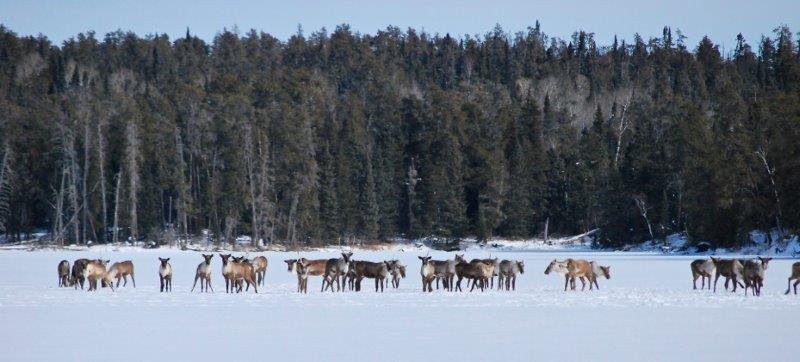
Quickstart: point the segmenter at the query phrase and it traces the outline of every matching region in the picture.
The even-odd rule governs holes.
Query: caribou
[[[785,294],[789,294],[792,286],[792,280],[795,280],[794,286],[794,294],[797,295],[797,288],[800,283],[800,262],[796,262],[792,264],[791,274],[788,279],[787,289]]]
[[[77,289],[79,284],[81,289],[83,289],[85,281],[85,277],[84,272],[87,265],[90,261],[89,259],[81,258],[82,259],[77,259],[74,263],[72,267],[71,274],[71,279],[70,283]]]
[[[743,271],[742,275],[745,287],[745,296],[747,293],[748,289],[752,289],[752,294],[756,296],[760,296],[766,269],[768,268],[768,263],[773,258],[766,258],[758,257],[757,260],[746,260],[743,265]]]
[[[169,262],[170,258],[159,258],[160,264],[159,270],[160,288],[160,292],[172,292],[172,268]]]
[[[708,280],[708,289],[711,289],[711,277],[715,274],[716,270],[715,263],[711,260],[702,259],[698,259],[691,262],[690,266],[692,274],[693,280],[693,289],[697,290],[696,285],[696,280],[701,277],[701,290],[705,289],[706,279]]]
[[[563,261],[559,261],[555,259],[550,262],[547,268],[545,269],[544,274],[548,275],[552,272],[564,276],[565,280],[564,291],[566,291],[570,280],[568,268],[568,261],[571,259],[567,259]]]
[[[489,287],[490,289],[494,288],[494,277],[499,275],[499,262],[497,258],[492,259],[491,257],[486,259],[471,259],[471,263],[481,262],[491,267],[492,268],[491,272],[491,276],[484,281],[489,283]],[[477,282],[477,280],[473,280],[473,284]]]
[[[108,272],[110,277],[108,278],[117,279],[116,288],[119,288],[120,281],[124,280],[123,286],[127,286],[127,277],[129,274],[132,280],[133,286],[135,289],[134,268],[134,264],[129,260],[127,261],[119,262],[112,264]]]
[[[70,282],[70,265],[67,260],[63,260],[57,265],[58,281],[58,287],[66,287],[71,286]]]
[[[733,292],[736,292],[737,285],[744,287],[739,281],[742,280],[743,266],[741,261],[737,259],[722,259],[711,257],[713,263],[716,271],[715,273],[714,286],[713,291],[716,292],[716,288],[717,282],[720,276],[725,276],[725,288],[727,292],[729,279],[733,281]]]
[[[590,291],[593,283],[597,290],[600,290],[599,285],[597,281],[597,276],[600,275],[606,278],[606,279],[610,279],[610,266],[603,266],[593,260],[592,262],[590,262],[592,269],[591,277],[589,281],[590,283]]]
[[[361,281],[365,278],[375,279],[375,290],[377,293],[380,287],[380,292],[384,292],[384,286],[386,278],[388,277],[393,266],[392,262],[386,261],[380,262],[358,261],[351,261],[350,266],[351,269],[355,275],[355,291],[361,291]]]
[[[211,262],[214,254],[205,255],[207,254],[201,254],[204,259],[197,267],[193,286],[190,292],[193,292],[196,286],[198,280],[200,280],[201,287],[200,292],[208,292],[209,287],[213,293],[213,287],[211,287],[211,272],[212,274]]]
[[[256,280],[259,286],[262,286],[264,282],[266,273],[268,266],[268,261],[266,257],[262,256],[258,256],[251,260],[251,264],[252,264],[254,268],[254,272],[256,273]]]
[[[392,260],[394,268],[390,269],[390,273],[392,274],[392,278],[391,282],[394,289],[399,288],[400,280],[401,278],[405,278],[406,269],[405,265],[401,264],[398,260]]]
[[[303,258],[299,259],[293,259],[283,260],[287,263],[288,271],[290,272],[297,270],[298,282],[298,292],[300,292],[301,279],[300,270],[295,269],[298,264],[297,264],[300,260],[304,261],[305,265],[303,272],[303,280],[306,284],[308,276],[323,276],[325,273],[325,268],[327,263],[327,259],[322,259],[310,260]],[[324,279],[323,280],[323,284],[325,284]]]
[[[88,291],[97,291],[97,281],[100,280],[103,287],[108,286],[114,292],[114,288],[112,280],[108,277],[108,273],[106,266],[111,260],[101,260],[99,259],[88,262],[84,270],[84,274],[89,283],[89,287]]]
[[[298,293],[307,293],[307,281],[309,273],[308,274],[309,268],[309,261],[304,258],[302,258],[296,261],[296,269],[298,280]]]
[[[516,279],[518,274],[524,274],[524,262],[516,260],[517,261],[504,260],[499,263],[498,272],[498,290],[502,290],[504,282],[505,280],[505,288],[508,292],[508,290],[515,290],[515,285]]]
[[[453,282],[455,275],[455,270],[456,260],[431,260],[431,262],[434,267],[434,273],[436,284],[436,289],[439,290],[439,281],[442,280],[442,285],[445,290],[453,291]]]
[[[255,271],[255,266],[248,259],[243,256],[238,257],[234,257],[233,260],[234,264],[242,267],[242,274],[236,274],[235,284],[237,288],[237,293],[242,291],[243,287],[246,285],[245,291],[249,291],[249,288],[252,284],[255,289],[256,286],[257,274]],[[249,274],[249,278],[245,277]]]
[[[435,277],[435,268],[432,262],[430,256],[417,256],[421,261],[421,267],[420,272],[422,283],[423,292],[433,292],[432,284]]]
[[[333,281],[336,281],[337,287],[336,291],[344,291],[345,278],[349,268],[349,261],[353,254],[352,252],[341,252],[342,258],[334,258],[328,259],[325,265],[325,271],[321,291],[325,292],[326,286],[326,281],[333,293]]]
[[[494,263],[495,259],[491,262],[487,262],[479,260],[468,262],[463,258],[463,255],[456,255],[457,264],[456,265],[456,274],[457,278],[456,285],[456,290],[463,291],[461,287],[461,281],[465,278],[474,280],[473,281],[470,291],[474,290],[479,280],[480,284],[479,288],[484,291],[487,286],[488,280],[492,276],[494,268]]]

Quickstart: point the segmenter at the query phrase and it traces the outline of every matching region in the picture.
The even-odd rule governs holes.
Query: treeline
[[[243,233],[268,242],[310,243],[348,237],[379,241],[394,237],[529,237],[549,233],[571,234],[596,229],[599,243],[614,247],[685,231],[692,241],[708,241],[717,246],[743,245],[754,228],[794,233],[800,225],[800,56],[791,30],[783,26],[751,47],[740,34],[730,55],[706,38],[696,45],[685,44],[683,35],[665,27],[662,37],[598,46],[590,33],[580,31],[565,40],[547,37],[538,26],[510,35],[498,27],[483,36],[457,38],[389,27],[374,34],[356,34],[346,25],[305,35],[300,31],[285,42],[265,33],[221,31],[210,44],[190,34],[172,41],[165,35],[140,36],[118,31],[98,39],[94,33],[80,34],[58,46],[43,37],[21,37],[0,25],[0,231],[13,241],[45,227],[56,244],[184,234],[197,235],[207,230],[224,243]]]

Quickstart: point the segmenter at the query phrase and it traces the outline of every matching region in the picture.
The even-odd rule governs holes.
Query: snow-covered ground
[[[761,360],[782,361],[797,360],[797,331],[800,324],[800,296],[784,295],[792,259],[776,259],[770,263],[762,297],[725,293],[720,282],[718,293],[692,290],[689,263],[695,257],[634,253],[552,252],[492,252],[492,256],[525,261],[526,273],[519,277],[516,291],[421,293],[418,256],[429,251],[356,251],[354,258],[361,260],[399,259],[408,266],[408,275],[399,288],[376,294],[367,281],[363,292],[320,293],[320,278],[310,279],[308,295],[295,294],[296,278],[286,270],[285,258],[297,257],[297,253],[265,252],[269,262],[266,285],[258,293],[226,294],[220,272],[220,258],[214,256],[213,294],[190,293],[195,269],[202,259],[199,252],[105,248],[87,251],[0,251],[0,344],[4,361],[84,360],[95,361],[192,360],[301,360],[404,361],[428,359],[525,361],[576,358],[583,360]],[[57,288],[56,264],[61,260],[84,257],[134,261],[137,286],[91,293],[70,288]],[[568,257],[593,259],[611,267],[611,280],[600,280],[601,291],[563,292],[563,278],[542,274],[551,259]],[[170,257],[174,272],[174,293],[158,293],[158,257]],[[337,254],[330,252],[303,253],[308,258],[328,258]],[[468,250],[467,258],[488,256],[488,251]],[[452,258],[453,253],[429,252],[437,259]]]

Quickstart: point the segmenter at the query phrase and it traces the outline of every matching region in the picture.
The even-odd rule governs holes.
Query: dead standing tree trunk
[[[287,229],[287,240],[292,246],[295,251],[298,250],[296,242],[297,242],[296,235],[296,213],[299,199],[297,190],[293,195],[288,218]]]
[[[81,243],[79,218],[77,216],[81,208],[79,204],[79,188],[80,178],[77,163],[77,157],[75,147],[75,138],[70,129],[62,125],[61,129],[62,137],[63,166],[66,174],[66,186],[65,191],[69,201],[70,221],[63,226],[67,229],[72,228],[74,238],[72,242]]]
[[[187,202],[188,195],[187,188],[189,187],[186,178],[187,171],[186,168],[187,166],[184,160],[184,150],[182,138],[179,130],[176,126],[175,132],[176,154],[176,168],[178,187],[178,196],[179,198],[176,204],[177,213],[178,229],[179,235],[185,235],[188,233]]]
[[[251,227],[252,233],[251,244],[254,244],[260,248],[259,237],[260,236],[259,229],[259,196],[257,193],[257,181],[255,160],[254,151],[253,130],[250,124],[246,124],[244,140],[244,153],[248,187],[251,210]]]
[[[139,145],[138,132],[135,119],[131,119],[128,124],[126,130],[126,164],[128,172],[129,195],[130,219],[130,236],[134,241],[138,239],[138,214],[137,210],[138,204],[139,174]]]
[[[616,140],[616,144],[614,157],[613,164],[613,168],[617,168],[620,153],[624,134],[630,129],[630,121],[627,115],[627,111],[629,107],[630,103],[634,96],[634,94],[632,91],[631,95],[626,102],[622,107],[619,123],[616,128],[615,132]]]
[[[259,152],[258,159],[260,162],[260,171],[258,181],[259,194],[261,202],[261,209],[259,213],[259,221],[261,224],[260,231],[264,234],[268,241],[272,241],[274,237],[275,221],[275,206],[276,202],[270,201],[270,195],[275,196],[272,187],[272,175],[271,177],[269,158],[270,156],[268,148],[269,140],[265,137],[259,138],[258,147]]]
[[[81,218],[81,225],[82,233],[81,237],[83,242],[86,242],[87,238],[87,232],[89,219],[88,210],[89,203],[88,202],[88,193],[87,186],[88,172],[90,165],[90,154],[91,150],[90,125],[89,125],[88,117],[83,119],[84,123],[84,141],[83,166],[81,182],[82,209]]]
[[[415,167],[415,161],[412,156],[406,176],[407,178],[406,182],[407,204],[407,214],[406,216],[408,225],[407,226],[409,232],[413,232],[414,225],[415,221],[414,211],[416,198],[416,185],[419,180],[417,171]]]
[[[98,174],[101,193],[102,219],[101,238],[103,243],[107,242],[108,213],[107,206],[107,195],[105,175],[105,145],[102,128],[103,126],[103,121],[97,123],[97,141],[98,163]]]
[[[783,240],[783,232],[781,220],[782,212],[781,200],[779,194],[775,177],[776,168],[770,165],[767,158],[767,151],[761,146],[755,153],[762,162],[764,166],[772,188],[775,206],[775,211],[774,209],[776,226],[778,230],[778,240]]]
[[[115,177],[116,181],[115,193],[114,214],[113,220],[112,243],[118,243],[119,208],[120,194],[121,189],[122,171],[120,170]]]
[[[651,240],[655,240],[654,233],[653,233],[651,224],[649,220],[647,207],[645,197],[641,195],[638,195],[633,197],[635,203],[641,215],[645,221],[651,238]]]
[[[59,189],[55,193],[55,200],[53,220],[54,225],[53,228],[53,242],[60,246],[64,245],[63,241],[64,235],[63,213],[64,191],[67,175],[66,169],[62,167],[61,178]]]
[[[13,161],[13,156],[10,144],[6,143],[4,149],[2,159],[0,162],[0,234],[4,234],[7,230],[7,218],[10,212],[9,207],[11,194],[13,190],[11,181],[13,175],[11,166]]]

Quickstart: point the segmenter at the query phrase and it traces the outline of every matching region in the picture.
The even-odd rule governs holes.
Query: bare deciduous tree
[[[118,242],[119,218],[119,207],[121,187],[122,175],[122,171],[120,170],[115,177],[116,181],[115,193],[114,212],[113,221],[112,240],[113,244]]]
[[[9,209],[10,197],[13,190],[12,184],[13,174],[12,162],[13,164],[13,154],[10,144],[6,142],[4,147],[2,156],[0,159],[0,234],[7,232],[7,218],[10,211]]]
[[[137,199],[139,186],[139,152],[140,154],[138,131],[135,119],[130,119],[126,129],[126,164],[128,173],[129,199],[130,236],[135,240],[138,238],[138,213],[137,209],[138,203]]]
[[[625,134],[630,128],[630,120],[627,116],[627,111],[629,107],[630,103],[634,96],[633,91],[630,96],[622,107],[618,123],[615,130],[616,142],[615,152],[613,162],[613,167],[616,168],[618,167],[618,162],[623,138]]]
[[[97,182],[100,184],[101,196],[101,205],[102,213],[101,218],[102,222],[101,235],[101,241],[106,242],[108,221],[107,219],[108,215],[107,204],[107,195],[105,175],[105,155],[106,151],[105,146],[105,142],[103,134],[103,128],[105,125],[105,120],[98,120],[96,129],[97,137],[98,168],[98,176],[99,178]]]
[[[635,195],[633,199],[641,215],[645,221],[648,228],[649,233],[651,240],[655,240],[654,234],[652,230],[651,222],[649,221],[647,203],[644,195]]]
[[[771,185],[775,206],[774,212],[775,216],[776,227],[778,231],[778,239],[783,240],[783,231],[781,222],[782,210],[781,201],[775,177],[776,168],[769,164],[767,152],[764,147],[760,147],[755,153],[764,166]]]

